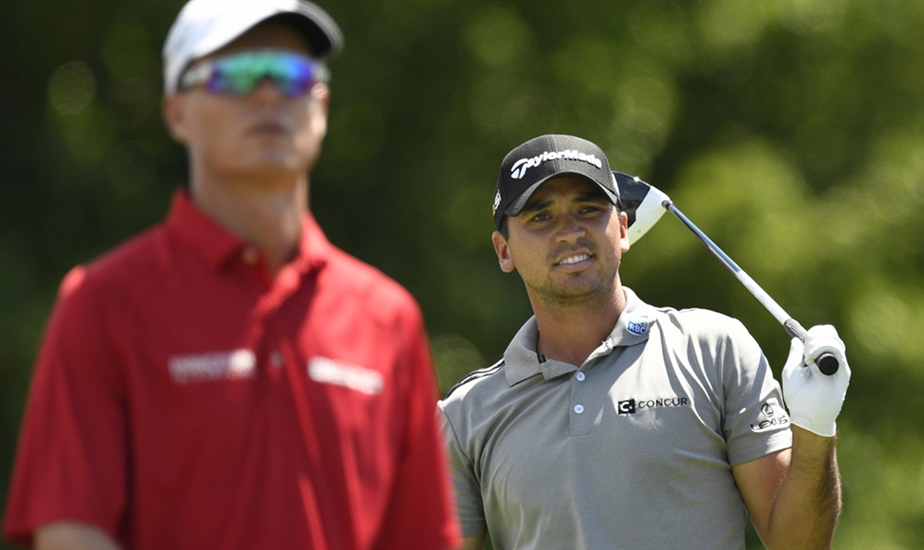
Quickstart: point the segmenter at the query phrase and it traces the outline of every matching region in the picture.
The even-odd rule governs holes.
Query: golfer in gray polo
[[[843,343],[832,326],[813,326],[804,343],[794,339],[783,374],[786,403],[758,344],[738,320],[702,309],[679,310],[648,305],[619,281],[619,264],[628,247],[626,214],[619,209],[619,196],[606,156],[596,144],[573,136],[545,135],[518,146],[503,160],[494,198],[496,231],[492,238],[501,269],[521,276],[534,312],[513,339],[500,362],[467,376],[441,400],[465,548],[483,548],[489,535],[495,548],[744,548],[746,522],[750,519],[767,547],[821,548],[830,546],[840,509],[840,485],[835,456],[835,424],[850,378]],[[834,354],[842,366],[834,376],[822,375],[813,360],[825,352]]]

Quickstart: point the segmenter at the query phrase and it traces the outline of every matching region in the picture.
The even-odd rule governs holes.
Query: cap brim
[[[538,190],[543,184],[552,179],[568,176],[573,176],[581,178],[596,185],[614,205],[619,205],[619,196],[612,193],[612,191],[584,173],[573,171],[567,171],[551,174],[537,181],[523,192],[503,213],[508,216],[516,216],[520,214],[525,207],[534,192]]]

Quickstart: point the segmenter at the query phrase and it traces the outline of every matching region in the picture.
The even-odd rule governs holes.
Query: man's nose
[[[284,98],[286,97],[283,91],[271,76],[268,75],[263,77],[250,94],[251,97],[261,100],[270,100]]]
[[[573,214],[565,214],[560,219],[560,226],[557,235],[559,241],[564,242],[570,242],[586,235],[585,229],[578,217]]]

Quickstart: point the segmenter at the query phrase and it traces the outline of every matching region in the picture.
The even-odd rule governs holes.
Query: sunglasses
[[[209,92],[226,95],[243,96],[251,94],[265,78],[270,78],[281,92],[289,97],[298,97],[308,92],[314,84],[329,81],[329,71],[323,62],[290,52],[277,50],[255,50],[230,55],[201,62],[187,70],[181,80],[181,89],[184,90],[203,85]]]

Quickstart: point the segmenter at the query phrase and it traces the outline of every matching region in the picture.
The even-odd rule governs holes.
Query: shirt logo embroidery
[[[775,398],[770,398],[761,405],[756,424],[750,425],[752,431],[759,432],[775,429],[779,427],[790,425],[790,420],[788,416]]]
[[[642,410],[666,407],[687,407],[691,406],[691,402],[689,398],[685,396],[674,396],[673,397],[646,399],[635,399],[621,400],[617,402],[617,411],[618,415],[630,415]]]
[[[357,365],[342,363],[326,357],[314,357],[309,362],[307,367],[310,378],[318,382],[341,386],[370,395],[380,394],[384,385],[384,380],[380,372]]]
[[[649,321],[647,315],[643,315],[636,318],[629,319],[627,323],[627,331],[636,335],[644,335],[648,331],[649,325]]]
[[[237,349],[237,350],[185,355],[171,358],[168,365],[171,376],[176,383],[181,384],[192,382],[201,382],[223,380],[246,379],[255,377],[256,361],[255,354],[249,349]]]

